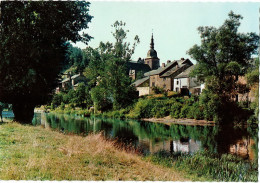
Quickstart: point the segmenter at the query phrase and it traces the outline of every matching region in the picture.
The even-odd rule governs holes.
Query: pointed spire
[[[150,46],[151,49],[154,49],[154,45],[153,32],[152,34]]]

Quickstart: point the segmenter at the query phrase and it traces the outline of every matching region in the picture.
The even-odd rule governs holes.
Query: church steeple
[[[159,58],[157,57],[157,53],[155,49],[154,48],[154,43],[153,34],[152,32],[150,47],[149,51],[147,53],[147,57],[145,59],[145,64],[148,64],[152,70],[155,69],[159,68]]]
[[[157,53],[155,49],[154,51],[154,45],[153,32],[152,34],[150,46],[150,49],[147,53],[147,58],[157,58]]]
[[[154,45],[153,32],[152,34],[150,46],[151,49],[154,49]]]

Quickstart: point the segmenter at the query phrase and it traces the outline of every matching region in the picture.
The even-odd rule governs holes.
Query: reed
[[[195,177],[200,177],[204,178],[209,181],[221,181],[225,182],[229,181],[258,182],[258,166],[257,162],[252,162],[246,161],[236,156],[229,154],[224,154],[220,156],[211,153],[205,152],[199,152],[192,155],[178,153],[172,154],[162,151],[158,153],[147,157],[149,159],[156,164],[160,164],[166,167],[174,167],[179,170],[184,171],[191,175],[195,175]]]

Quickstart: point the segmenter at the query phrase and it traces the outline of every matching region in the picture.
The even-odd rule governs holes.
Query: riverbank
[[[168,125],[174,124],[189,125],[201,125],[214,126],[215,124],[215,122],[213,121],[202,120],[190,119],[185,118],[183,119],[176,119],[169,117],[171,116],[165,116],[167,117],[159,118],[142,118],[141,120],[150,122],[161,123]]]
[[[145,160],[133,151],[123,149],[114,142],[105,140],[100,134],[92,135],[85,137],[74,135],[65,135],[59,132],[45,129],[40,126],[26,126],[15,123],[4,123],[0,125],[0,146],[1,150],[0,167],[1,168],[0,175],[0,180],[124,180],[147,181],[145,180],[156,181],[188,181],[187,175],[177,171],[172,168],[168,168],[161,165],[154,165],[150,160]]]

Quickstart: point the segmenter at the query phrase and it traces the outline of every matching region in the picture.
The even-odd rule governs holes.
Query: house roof
[[[172,73],[178,70],[178,69],[174,67],[174,66],[178,64],[180,68],[181,67],[186,64],[184,63],[190,62],[192,64],[189,59],[184,59],[186,60],[176,60],[169,63],[164,67],[161,67],[156,70],[153,70],[145,73],[144,75],[147,76],[156,75],[158,74],[164,77],[171,75]]]
[[[70,78],[73,79],[74,79],[80,76],[80,74],[75,74],[77,75],[74,75]]]
[[[189,76],[189,75],[194,67],[194,65],[191,66],[176,76],[175,78],[188,78]]]
[[[150,71],[144,74],[145,76],[156,75],[162,73],[162,72],[167,70],[168,69],[174,64],[176,64],[176,61],[174,61],[169,63],[164,67],[159,67],[158,69]]]
[[[65,82],[69,81],[70,79],[71,78],[66,78],[61,81],[62,83]]]
[[[142,84],[146,81],[149,80],[149,76],[143,78],[138,80],[137,80],[132,84],[135,85],[136,87]]]
[[[73,75],[71,78],[72,79],[74,79],[82,75],[78,74],[75,74],[77,75]],[[66,78],[61,81],[63,84],[63,82],[67,82],[71,79],[69,78]]]
[[[129,61],[128,63],[127,61],[127,66],[128,70],[132,69],[130,70],[142,71],[147,72],[151,70],[149,66],[149,65],[142,63],[135,62],[133,61]]]

